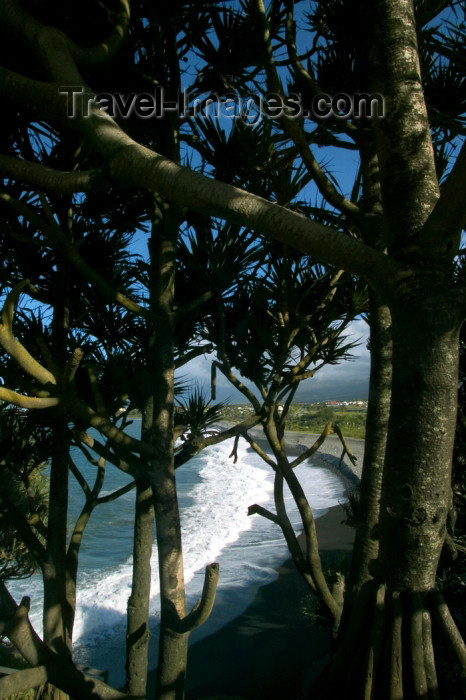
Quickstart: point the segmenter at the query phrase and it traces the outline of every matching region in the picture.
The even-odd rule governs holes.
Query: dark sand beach
[[[279,568],[278,577],[273,583],[260,587],[252,603],[245,612],[217,632],[193,644],[190,650],[186,700],[196,700],[213,696],[238,697],[248,700],[301,700],[305,698],[311,683],[325,665],[329,654],[328,634],[326,630],[310,622],[310,618],[301,611],[308,594],[308,590],[290,559]],[[325,560],[334,559],[340,562],[351,550],[355,531],[342,523],[346,514],[341,506],[335,506],[316,521],[321,556]],[[340,474],[350,490],[357,484],[362,461],[364,444],[362,440],[349,440],[350,447],[358,459],[358,467],[353,468],[347,460],[340,468],[341,445],[336,438],[330,437],[324,444],[320,453],[312,458],[313,463],[323,464]],[[317,436],[295,433],[288,436],[289,454],[298,454],[314,441]]]
[[[327,631],[313,623],[302,613],[302,605],[308,594],[308,588],[297,573],[292,561],[288,560],[278,570],[279,577],[272,583],[260,588],[253,602],[244,613],[217,632],[194,644],[190,650],[186,700],[192,700],[214,696],[239,697],[249,700],[296,700],[305,698],[311,682],[325,666],[329,650]],[[339,562],[351,549],[354,533],[352,529],[341,523],[346,513],[337,505],[316,521],[322,556],[336,558]]]

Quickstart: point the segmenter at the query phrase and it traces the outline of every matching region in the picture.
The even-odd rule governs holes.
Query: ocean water
[[[271,582],[277,577],[276,568],[290,556],[280,530],[275,524],[258,515],[247,516],[248,506],[257,503],[273,511],[273,471],[241,440],[236,465],[229,457],[233,442],[229,441],[208,449],[177,471],[177,484],[182,522],[185,575],[188,606],[193,606],[202,591],[205,565],[216,560],[220,565],[220,578],[215,607],[209,620],[192,634],[192,642],[214,632],[246,609],[260,586]],[[117,687],[124,683],[124,654],[126,606],[131,583],[132,539],[134,492],[130,492],[114,501],[100,505],[94,511],[85,532],[80,555],[77,609],[74,633],[74,654],[76,662],[110,671],[109,683]],[[296,470],[316,517],[321,516],[331,507],[346,500],[344,485],[337,475],[324,468],[303,462]],[[37,631],[41,633],[42,583],[39,575],[26,580],[9,583],[9,589],[18,602],[23,595],[31,596],[31,620]],[[155,548],[152,561],[151,631],[152,635],[151,666],[155,666],[159,603],[159,589],[157,569],[157,554]],[[126,475],[109,465],[102,495],[113,492],[129,481]],[[70,489],[70,528],[85,501],[80,487],[72,477]],[[72,457],[91,485],[96,471],[75,449]],[[301,529],[299,514],[291,496],[287,494],[286,501],[290,518],[298,533]],[[129,429],[136,437],[139,432],[139,422],[135,421]]]

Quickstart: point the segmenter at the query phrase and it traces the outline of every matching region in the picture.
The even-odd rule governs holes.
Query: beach
[[[187,700],[199,700],[203,698],[222,696],[247,700],[304,700],[312,682],[324,667],[329,657],[328,631],[314,622],[302,610],[308,606],[309,591],[290,558],[280,566],[276,580],[259,588],[254,600],[244,613],[229,622],[215,633],[196,641],[196,632],[191,637],[186,695]],[[321,556],[325,567],[332,559],[338,564],[348,560],[354,537],[354,530],[343,524],[345,512],[341,506],[335,506],[316,521]],[[312,458],[312,463],[324,465],[339,474],[349,490],[354,489],[359,481],[364,445],[362,440],[348,440],[348,445],[357,458],[357,466],[353,467],[347,458],[340,466],[341,444],[337,438],[329,436],[321,448]],[[314,442],[317,436],[290,432],[287,436],[289,455],[297,455]],[[152,674],[150,686],[155,682]],[[262,441],[259,431],[256,437]]]
[[[248,517],[248,507],[255,503],[273,511],[273,472],[241,439],[236,465],[230,457],[233,444],[232,440],[210,448],[177,472],[177,486],[182,522],[185,580],[189,609],[198,600],[202,590],[205,564],[215,561],[220,565],[220,578],[215,607],[208,621],[191,635],[190,671],[187,683],[189,699],[223,693],[251,698],[299,698],[300,690],[325,662],[328,642],[324,630],[310,626],[310,617],[301,611],[308,603],[308,590],[293,566],[283,537],[277,525],[258,515]],[[134,513],[134,493],[128,492],[115,501],[110,500],[96,510],[86,528],[85,545],[81,550],[74,648],[74,657],[77,663],[108,671],[110,684],[118,688],[124,685],[125,622],[132,577],[132,525]],[[349,552],[353,531],[340,523],[346,515],[337,504],[345,501],[346,490],[353,488],[357,475],[345,464],[339,467],[340,444],[330,436],[318,455],[300,465],[296,472],[315,512],[323,555],[340,558]],[[18,601],[25,595],[31,596],[30,619],[40,635],[42,624],[42,579],[39,573],[33,578],[10,582],[11,592]],[[156,668],[160,603],[158,591],[158,555],[155,547],[151,563],[154,574],[150,608],[151,633],[150,668]],[[296,432],[288,435],[288,453],[294,456],[302,453],[316,437]],[[83,494],[78,482],[70,481],[70,521],[78,517],[83,505]],[[115,470],[104,487],[104,495],[124,486],[129,477]],[[288,513],[296,533],[300,533],[300,517],[291,495],[284,494]],[[90,482],[96,469],[79,452],[73,455],[85,478]],[[148,697],[152,697],[155,672],[151,672]],[[266,449],[261,431],[257,430],[253,436]],[[354,451],[362,451],[362,441],[356,441]],[[140,425],[131,426],[136,437]]]

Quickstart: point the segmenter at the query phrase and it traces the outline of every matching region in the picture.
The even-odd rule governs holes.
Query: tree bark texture
[[[375,700],[406,700],[426,698],[449,700],[460,700],[466,696],[466,648],[459,632],[440,593],[436,591],[423,594],[410,591],[391,591],[384,585],[373,580],[364,584],[358,594],[358,604],[353,608],[343,641],[338,648],[330,665],[318,680],[309,696],[309,700],[355,700],[371,698]]]
[[[136,490],[135,519],[133,541],[133,561],[131,594],[128,600],[127,609],[126,666],[126,691],[134,695],[145,696],[146,691],[148,664],[148,653],[150,636],[149,627],[149,608],[151,588],[151,558],[153,547],[155,517],[152,490],[149,479],[143,480],[142,478],[137,481]],[[153,420],[153,398],[150,394],[146,400],[142,411],[141,432],[141,440],[150,443]]]
[[[49,496],[49,507],[47,537],[46,559],[43,565],[44,599],[43,625],[45,642],[53,651],[71,653],[71,633],[66,630],[64,625],[66,601],[66,558],[68,501],[69,453],[70,443],[67,437],[67,425],[63,414],[57,412],[54,417],[53,431],[54,439],[54,445],[51,462]]]
[[[388,307],[379,303],[372,292],[370,295],[370,339],[371,363],[364,457],[360,489],[359,516],[355,539],[348,589],[350,599],[359,590],[363,583],[372,577],[370,571],[371,563],[377,560],[379,536],[379,513],[383,466],[384,462],[390,409],[392,368],[391,317]]]
[[[380,573],[392,590],[424,591],[433,587],[440,553],[445,539],[447,514],[451,506],[451,464],[456,421],[458,369],[458,338],[461,319],[459,313],[440,296],[417,304],[414,299],[400,307],[392,307],[393,355],[393,377],[391,411],[381,501],[380,528]]]
[[[433,591],[438,560],[443,543],[450,500],[450,464],[455,426],[458,331],[463,314],[465,293],[454,299],[450,266],[460,238],[456,225],[445,233],[425,226],[435,209],[439,194],[427,113],[420,73],[413,0],[369,0],[363,3],[370,20],[372,87],[385,95],[388,116],[375,125],[384,222],[388,236],[388,255],[334,228],[327,227],[269,201],[187,169],[133,141],[110,117],[95,107],[88,118],[78,114],[72,125],[104,159],[108,175],[116,185],[140,187],[170,201],[172,209],[161,203],[164,217],[173,216],[174,206],[216,216],[260,232],[321,260],[363,277],[391,310],[393,354],[392,397],[380,503],[378,564],[373,570],[374,581],[361,582],[367,576],[370,551],[365,552],[358,576],[358,591],[342,640],[331,667],[323,697],[423,698],[464,696],[465,648],[444,604]],[[156,514],[162,616],[157,697],[169,700],[182,699],[182,683],[186,670],[187,637],[181,537],[173,458],[173,280],[177,226],[168,224],[165,234],[153,238],[158,266],[153,268],[151,312],[155,312],[149,370],[154,394],[154,417],[150,440],[158,453],[151,458],[150,479]],[[39,118],[67,122],[63,100],[57,97],[56,84],[84,85],[75,57],[80,55],[59,30],[41,25],[12,0],[0,3],[0,19],[36,55],[51,82],[36,81],[1,69],[0,93],[27,108],[34,104]],[[381,430],[371,461],[375,465],[366,491],[372,522],[375,518],[380,456],[383,450]],[[60,596],[48,597],[50,644],[62,637],[56,621]],[[439,202],[457,209],[447,186]],[[283,463],[283,476],[294,487],[292,471]],[[298,492],[298,504],[307,518],[306,507]],[[374,530],[361,535],[366,547]]]
[[[154,529],[154,511],[152,491],[149,483],[140,481],[136,487],[136,498],[133,549],[132,587],[127,607],[126,666],[126,689],[129,694],[143,697],[146,693],[148,662],[148,649],[150,637],[149,626],[149,608],[151,585],[151,567],[150,563],[153,545]]]
[[[175,477],[173,428],[174,422],[174,318],[173,314],[174,294],[175,250],[179,224],[179,216],[175,208],[160,202],[156,209],[150,244],[153,276],[151,287],[153,291],[152,306],[155,312],[153,340],[150,349],[149,363],[153,394],[153,422],[150,430],[152,443],[157,451],[157,457],[151,461],[150,481],[154,501],[159,572],[161,613],[156,695],[157,700],[179,700],[183,697],[187,660],[187,635],[176,633],[176,627],[186,615],[186,610],[181,528]]]

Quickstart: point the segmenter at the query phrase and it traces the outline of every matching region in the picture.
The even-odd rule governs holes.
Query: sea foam
[[[273,471],[241,441],[236,464],[229,456],[233,445],[230,441],[209,448],[176,472],[182,525],[184,565],[188,607],[193,605],[202,592],[205,565],[216,560],[220,565],[220,578],[216,603],[210,619],[196,634],[196,638],[211,633],[242,612],[253,598],[258,587],[274,580],[277,566],[289,556],[278,526],[258,515],[247,516],[248,506],[257,503],[273,511]],[[131,587],[132,565],[131,548],[134,493],[130,492],[121,499],[99,507],[93,515],[84,536],[78,579],[78,593],[74,635],[77,660],[99,667],[114,666],[109,661],[109,649],[119,656],[119,667],[123,666],[126,610]],[[345,499],[343,484],[337,476],[326,469],[305,464],[299,466],[296,471],[316,517],[325,513],[328,508]],[[32,597],[31,620],[37,631],[41,633],[42,584],[39,575],[25,581],[11,582],[10,590],[17,599],[26,594]],[[150,604],[152,633],[156,636],[159,607],[159,588],[157,568],[157,554],[155,546],[152,558],[152,592]],[[286,502],[290,518],[297,532],[301,530],[299,514],[290,493],[285,489]],[[79,512],[83,498],[76,483],[71,488],[72,511]],[[105,485],[108,492],[120,486],[126,477],[113,474]],[[90,476],[90,466],[81,462],[80,467]],[[123,682],[122,675],[114,674],[113,683]],[[103,640],[107,652],[102,656]]]

